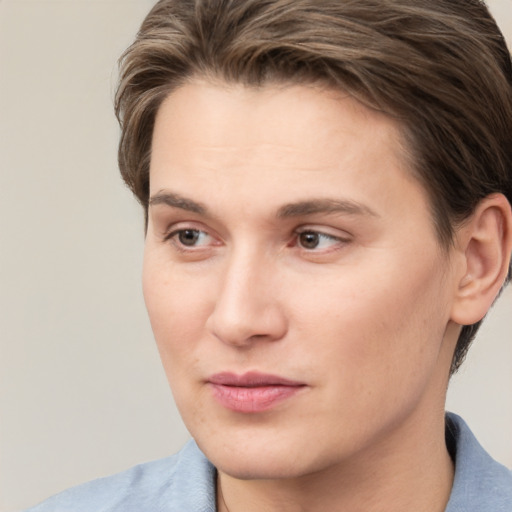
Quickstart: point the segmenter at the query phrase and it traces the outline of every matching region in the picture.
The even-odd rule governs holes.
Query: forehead
[[[166,121],[179,122],[181,134],[185,129],[190,142],[219,143],[226,134],[234,144],[247,146],[252,143],[281,143],[285,146],[309,129],[309,144],[303,149],[318,148],[331,142],[328,136],[336,131],[350,132],[359,136],[363,130],[369,137],[378,139],[398,149],[400,129],[399,124],[388,116],[364,106],[345,92],[319,85],[273,84],[257,87],[215,82],[195,81],[180,87],[169,95],[158,111],[155,132],[163,128],[172,134],[172,126],[166,125]]]
[[[394,188],[412,187],[421,196],[424,191],[406,166],[399,125],[391,118],[368,108],[343,92],[316,86],[294,85],[269,85],[259,88],[197,81],[187,84],[174,91],[163,103],[157,115],[153,137],[150,176],[150,195],[169,188],[187,197],[192,183],[195,192],[210,198],[213,188],[229,189],[228,200],[234,200],[234,194],[252,202],[264,196],[275,201],[276,208],[290,200],[307,199],[304,195],[319,197],[329,194],[348,196],[350,200],[363,203],[370,199],[400,202],[401,196],[391,198],[389,192]],[[280,193],[290,197],[276,197],[270,192],[279,182],[288,184]],[[260,195],[254,196],[256,189]]]

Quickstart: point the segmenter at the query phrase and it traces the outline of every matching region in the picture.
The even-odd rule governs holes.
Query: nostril
[[[242,348],[253,345],[258,342],[275,341],[282,338],[286,331],[287,322],[283,315],[274,307],[272,312],[268,310],[262,313],[251,315],[246,311],[246,315],[238,315],[235,319],[225,311],[219,309],[215,310],[209,319],[206,326],[209,331],[218,339],[224,343]]]

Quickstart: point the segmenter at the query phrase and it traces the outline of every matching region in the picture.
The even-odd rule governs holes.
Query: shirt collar
[[[465,422],[457,415],[448,413],[446,417],[446,427],[447,447],[455,446],[454,458],[455,468],[454,482],[450,498],[445,512],[510,512],[512,508],[512,472],[494,460],[481,446]]]

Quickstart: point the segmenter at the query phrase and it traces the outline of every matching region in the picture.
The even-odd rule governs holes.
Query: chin
[[[237,479],[246,480],[292,479],[318,472],[336,463],[331,449],[328,454],[314,448],[314,443],[304,443],[299,440],[288,439],[284,442],[269,439],[263,436],[258,439],[250,438],[243,443],[230,439],[225,439],[221,442],[198,444],[207,457],[220,472]]]
[[[238,457],[238,453],[237,456],[232,455],[226,458],[219,458],[218,463],[213,462],[215,466],[220,472],[237,479],[242,480],[271,480],[290,479],[299,477],[309,473],[307,469],[299,467],[289,460],[280,460],[270,459],[266,457],[253,457],[249,459],[244,456]]]

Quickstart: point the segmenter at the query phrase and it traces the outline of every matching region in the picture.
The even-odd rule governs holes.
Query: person
[[[193,438],[179,454],[62,492],[31,511],[244,511],[507,511],[512,509],[512,473],[485,453],[462,418],[444,412],[449,377],[460,367],[483,318],[511,276],[512,230],[512,63],[505,41],[484,3],[476,0],[159,0],[121,60],[116,110],[122,129],[119,153],[120,173],[143,207],[147,221],[142,287],[153,331],[176,404]]]

